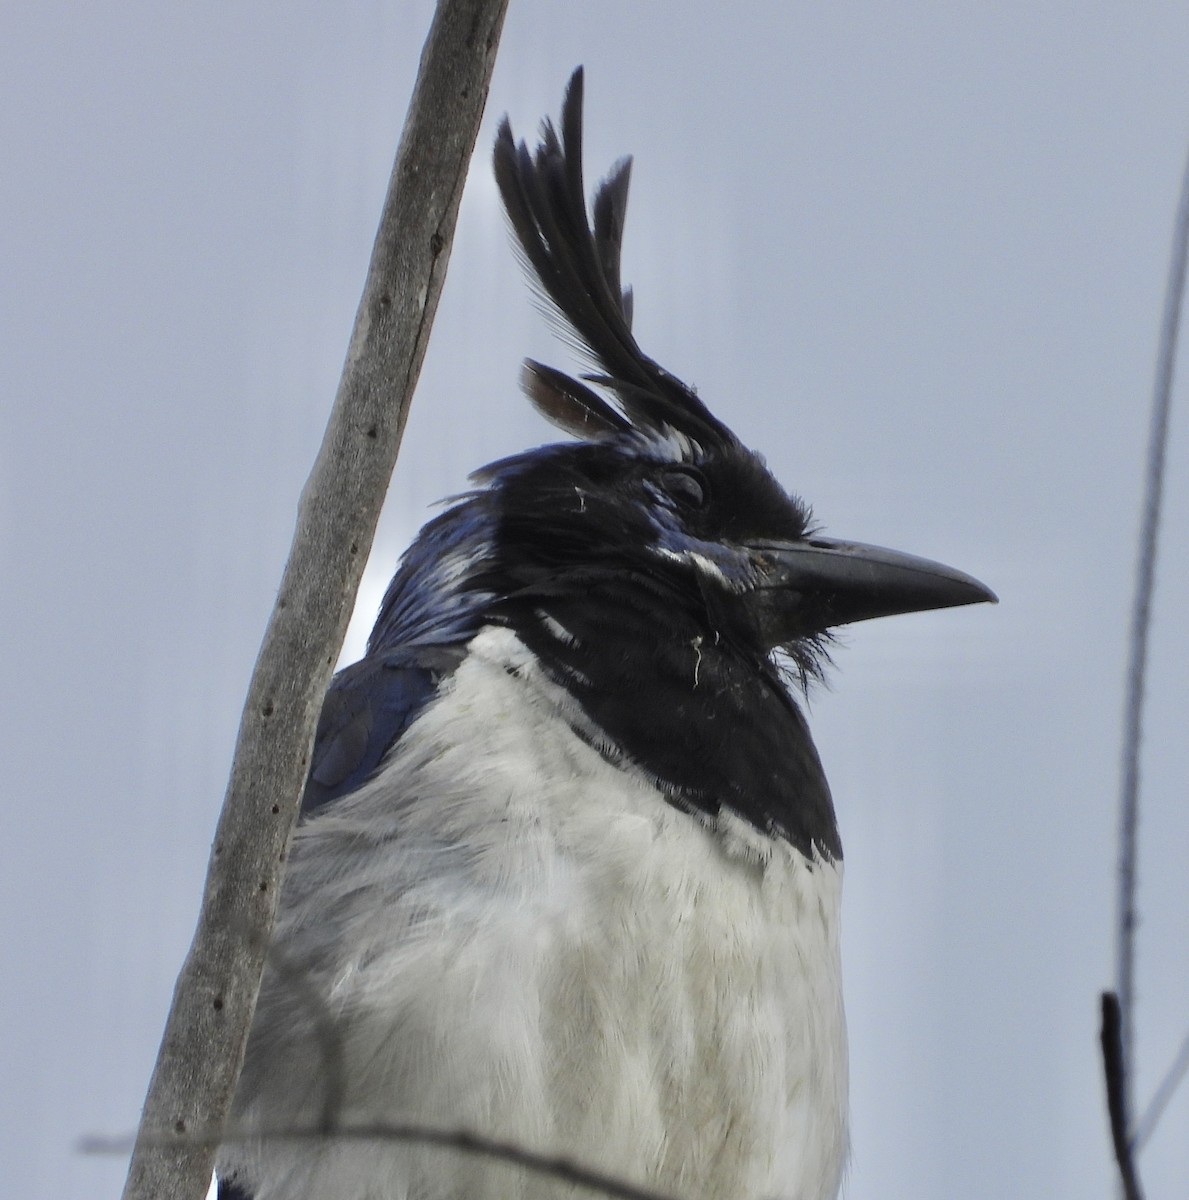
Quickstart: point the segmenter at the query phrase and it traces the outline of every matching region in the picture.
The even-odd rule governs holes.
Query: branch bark
[[[275,915],[284,861],[306,776],[316,720],[345,632],[395,460],[444,278],[466,174],[485,104],[507,0],[440,0],[422,57],[335,403],[317,460],[301,497],[293,545],[249,689],[193,943],[179,976],[125,1184],[124,1200],[201,1200],[209,1185],[216,1146],[238,1078]]]
[[[1101,996],[1101,1026],[1100,1037],[1108,1111],[1113,1148],[1119,1172],[1124,1200],[1143,1200],[1141,1187],[1134,1160],[1127,1107],[1126,1075],[1127,1067],[1124,1054],[1122,1014],[1118,996],[1112,992],[1104,992]]]

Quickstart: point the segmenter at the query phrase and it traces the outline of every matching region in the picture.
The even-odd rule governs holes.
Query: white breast
[[[640,771],[613,766],[572,729],[582,721],[567,693],[547,681],[514,634],[490,628],[479,635],[442,695],[419,717],[375,780],[299,830],[277,935],[285,970],[267,979],[235,1109],[239,1129],[309,1127],[320,1114],[327,1084],[325,1018],[338,1030],[331,1050],[346,1087],[340,1122],[408,1121],[471,1131],[575,1161],[686,1200],[779,1196],[787,1200],[832,1200],[846,1154],[847,1067],[838,944],[841,871],[725,817],[712,828],[671,806]],[[565,1187],[455,1152],[378,1142],[266,1139],[225,1146],[222,1167],[239,1169],[258,1200],[524,1200],[578,1194]],[[324,1007],[315,1020],[311,995]]]

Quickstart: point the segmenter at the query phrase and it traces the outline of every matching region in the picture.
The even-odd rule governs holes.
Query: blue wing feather
[[[392,747],[434,695],[443,679],[449,676],[464,654],[461,646],[406,646],[371,655],[339,672],[332,681],[324,702],[315,739],[311,768],[301,806],[302,817],[308,817],[332,801],[357,789],[373,774]]]
[[[306,817],[364,784],[463,657],[465,643],[477,632],[488,596],[465,583],[490,552],[496,519],[487,495],[471,493],[450,510],[427,524],[407,551],[385,597],[364,658],[336,674],[327,692],[315,739],[311,768],[300,812]]]

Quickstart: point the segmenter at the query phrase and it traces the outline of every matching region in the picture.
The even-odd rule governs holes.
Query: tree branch
[[[1121,1016],[1120,1040],[1124,1075],[1122,1083],[1128,1111],[1131,1107],[1130,1075],[1134,1056],[1133,1005],[1134,989],[1140,756],[1147,656],[1173,379],[1189,249],[1189,162],[1187,158],[1175,222],[1162,319],[1152,403],[1142,519],[1130,635],[1120,794],[1119,844],[1116,941],[1116,987]]]
[[[1118,996],[1112,992],[1103,992],[1101,998],[1101,1042],[1109,1118],[1115,1157],[1118,1165],[1125,1200],[1142,1200],[1142,1194],[1134,1162],[1128,1130],[1127,1095],[1125,1087],[1126,1071],[1123,1049],[1121,1012]]]
[[[1187,1033],[1172,1063],[1163,1077],[1146,1109],[1134,1126],[1135,1131],[1132,1138],[1133,1147],[1138,1153],[1154,1130],[1167,1105],[1175,1093],[1181,1081],[1189,1071],[1189,1033]]]
[[[248,693],[224,804],[219,820],[196,935],[177,982],[126,1183],[123,1200],[201,1200],[209,1185],[217,1138],[194,1142],[190,1130],[219,1131],[224,1124],[239,1073],[276,910],[282,868],[304,784],[317,716],[346,628],[395,460],[444,277],[465,177],[484,107],[507,0],[440,0],[422,57],[340,383],[324,439],[300,503],[294,540]]]
[[[520,1167],[532,1174],[554,1179],[617,1200],[680,1200],[673,1196],[635,1185],[562,1156],[544,1154],[529,1150],[516,1143],[497,1140],[463,1130],[450,1130],[411,1124],[380,1122],[358,1125],[348,1124],[310,1129],[279,1128],[275,1129],[254,1128],[248,1137],[281,1141],[298,1142],[332,1137],[344,1141],[379,1142],[405,1142],[488,1159],[493,1163]],[[79,1150],[86,1154],[122,1153],[127,1149],[127,1139],[92,1136],[82,1140]],[[227,1130],[225,1136],[206,1138],[196,1132],[193,1139],[215,1145],[235,1140],[235,1130]]]

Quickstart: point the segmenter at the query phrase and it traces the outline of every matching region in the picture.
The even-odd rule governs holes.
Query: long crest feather
[[[591,389],[561,371],[529,359],[523,365],[521,376],[522,388],[539,411],[552,422],[578,438],[588,440],[602,436],[612,436],[626,432],[631,428],[630,423]]]
[[[513,232],[539,287],[596,363],[600,371],[586,379],[612,392],[626,421],[589,388],[554,369],[526,363],[526,391],[543,414],[569,432],[588,438],[614,435],[631,428],[656,434],[672,428],[701,444],[736,442],[733,434],[706,408],[694,391],[642,352],[632,333],[632,292],[621,285],[621,254],[630,176],[630,159],[621,159],[595,193],[592,224],[587,212],[583,173],[582,138],[584,76],[581,66],[572,74],[563,104],[559,133],[551,121],[545,120],[535,154],[524,142],[516,143],[507,117],[500,125],[494,152],[495,176]]]

